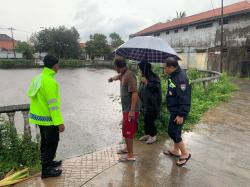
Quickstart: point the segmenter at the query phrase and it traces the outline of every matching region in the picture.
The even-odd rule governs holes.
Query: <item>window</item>
[[[160,33],[155,33],[154,36],[160,36]]]
[[[185,27],[184,30],[184,32],[188,31],[188,27]]]
[[[170,32],[171,31],[166,31],[166,35],[168,35]]]
[[[174,33],[178,33],[178,29],[176,29],[175,28]]]
[[[213,26],[213,23],[211,22],[206,23],[200,24],[196,26],[196,29],[201,29],[208,28]]]
[[[223,19],[223,25],[228,24],[229,24],[229,23],[228,19]],[[219,25],[221,25],[221,20],[219,20]]]

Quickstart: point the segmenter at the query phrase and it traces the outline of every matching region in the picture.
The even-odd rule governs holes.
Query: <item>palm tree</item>
[[[181,12],[176,11],[176,19],[177,19],[181,18],[186,17],[186,12],[184,11],[179,11]]]
[[[181,12],[176,11],[176,17],[175,18],[169,17],[170,18],[166,19],[166,22],[168,22],[178,19],[186,17],[186,12],[184,11],[179,11]]]

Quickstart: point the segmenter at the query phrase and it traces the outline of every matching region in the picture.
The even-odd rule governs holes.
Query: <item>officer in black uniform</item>
[[[185,120],[190,112],[191,100],[191,86],[188,79],[186,74],[180,67],[178,63],[178,59],[174,57],[169,57],[164,61],[165,67],[164,69],[166,74],[169,75],[168,84],[168,90],[166,98],[167,102],[167,107],[171,115],[169,120],[168,131],[169,137],[174,141],[174,145],[172,149],[165,151],[164,150],[164,154],[171,156],[178,157],[177,166],[181,166],[185,165],[187,161],[191,158],[191,155],[186,148],[181,136],[182,130]]]

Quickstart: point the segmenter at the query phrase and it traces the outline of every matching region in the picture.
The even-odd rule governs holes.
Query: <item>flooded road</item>
[[[118,100],[112,101],[119,96],[119,82],[108,84],[107,79],[117,73],[113,70],[107,69],[81,68],[83,69],[62,69],[55,77],[58,81],[60,85],[61,97],[61,107],[63,115],[65,121],[66,131],[61,134],[57,155],[60,158],[70,157],[94,151],[103,147],[108,146],[121,140],[120,128],[121,108]],[[0,70],[0,106],[12,105],[28,103],[29,99],[25,96],[32,77],[38,74],[42,69],[30,69],[28,70]],[[23,129],[23,119],[21,114],[17,112],[15,119],[18,130]],[[35,131],[34,125],[31,131]]]

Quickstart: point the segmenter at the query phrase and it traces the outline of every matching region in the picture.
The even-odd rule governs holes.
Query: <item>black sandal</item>
[[[173,153],[169,150],[167,151],[163,151],[163,155],[164,153],[165,155],[174,157],[179,158],[180,156],[181,155],[177,155]]]
[[[180,167],[184,166],[191,157],[191,154],[188,154],[190,155],[186,158],[179,158],[179,161],[185,161],[185,162],[180,164],[178,163],[175,164]]]

